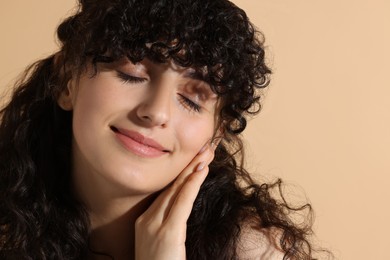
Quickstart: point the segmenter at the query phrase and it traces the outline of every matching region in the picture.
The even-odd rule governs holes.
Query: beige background
[[[270,53],[268,59],[274,70],[273,80],[267,94],[262,113],[251,122],[245,135],[248,145],[249,167],[270,181],[278,175],[307,196],[316,210],[315,230],[322,245],[331,249],[339,259],[390,259],[389,240],[390,226],[390,212],[388,199],[390,195],[390,72],[390,0],[297,0],[293,1],[235,0],[237,4],[245,9],[252,20],[266,35]],[[54,31],[60,19],[67,16],[75,1],[56,1],[50,0],[30,1],[14,0],[0,2],[0,87],[4,90],[8,84],[25,66],[38,58],[43,57],[55,50]]]

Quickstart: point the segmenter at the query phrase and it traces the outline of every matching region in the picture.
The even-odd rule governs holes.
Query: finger
[[[193,207],[193,204],[199,192],[201,186],[207,176],[209,170],[208,166],[201,170],[193,173],[188,177],[186,181],[181,188],[174,201],[169,212],[169,214],[166,220],[166,224],[170,226],[181,225],[185,225],[189,217]]]
[[[203,164],[202,166],[208,165],[212,160],[214,156],[214,153],[215,149],[213,144],[208,141],[206,144],[200,151],[192,160],[183,170],[179,175],[175,181],[175,185],[181,185],[190,174],[198,170],[201,164]]]
[[[205,160],[200,162],[195,162],[195,166],[190,167],[196,169],[191,172],[187,171],[181,173],[179,177],[168,187],[164,190],[159,195],[154,201],[148,210],[151,214],[155,215],[156,221],[158,217],[162,221],[166,218],[173,203],[177,195],[180,191],[183,185],[189,177],[194,172],[203,170],[212,160],[213,156],[210,152],[206,152],[210,154],[205,157],[205,156],[201,159]]]
[[[212,160],[214,156],[214,152],[215,148],[208,142],[194,158],[186,168],[182,171],[174,182],[166,189],[161,192],[148,209],[143,215],[146,217],[152,217],[153,215],[154,220],[160,223],[167,217],[177,195],[180,191],[183,184],[190,175],[195,172],[201,170],[207,166]]]
[[[165,205],[170,208],[175,198],[180,191],[181,193],[182,186],[193,173],[202,171],[204,168],[210,164],[214,157],[214,153],[216,148],[216,145],[212,143],[207,143],[201,150],[198,154],[186,168],[182,172],[175,181],[168,189],[171,190],[166,195],[174,198],[164,201],[169,204]]]

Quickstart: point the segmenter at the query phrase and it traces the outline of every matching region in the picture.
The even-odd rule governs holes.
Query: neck
[[[95,254],[91,253],[90,259],[110,259],[105,256],[97,253],[102,253],[106,255],[109,255],[116,260],[127,259],[134,259],[135,232],[134,227],[136,219],[143,213],[150,204],[150,197],[142,198],[130,198],[114,199],[109,202],[109,201],[103,206],[100,202],[97,208],[88,208],[90,215],[91,224],[90,243],[90,248]]]
[[[115,187],[111,187],[98,178],[93,178],[94,175],[80,174],[73,173],[73,185],[74,191],[79,200],[84,204],[89,215],[90,223],[89,245],[90,253],[88,259],[93,260],[104,260],[111,259],[120,260],[124,259],[129,260],[134,259],[135,229],[135,221],[149,206],[154,199],[154,195],[146,194],[139,194],[120,193]]]
[[[89,214],[90,222],[89,248],[91,252],[89,259],[98,260],[104,260],[111,259],[120,260],[124,259],[128,260],[134,259],[135,229],[135,221],[149,206],[154,198],[154,194],[147,194],[140,192],[130,192],[125,188],[121,188],[109,182],[100,175],[92,170],[91,165],[86,165],[84,160],[76,160],[73,158],[72,180],[74,192],[77,197],[85,206]]]

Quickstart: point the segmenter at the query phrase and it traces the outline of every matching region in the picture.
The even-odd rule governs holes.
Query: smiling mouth
[[[151,138],[148,138],[137,132],[125,129],[118,128],[113,126],[109,127],[114,133],[117,139],[123,147],[139,156],[143,157],[152,158],[161,156],[165,154],[170,153],[170,151]]]

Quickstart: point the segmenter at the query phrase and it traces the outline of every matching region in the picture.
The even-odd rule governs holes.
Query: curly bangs
[[[87,58],[91,58],[94,65],[99,62],[111,62],[126,56],[132,62],[138,62],[145,58],[162,63],[172,60],[180,66],[194,68],[202,72],[213,91],[219,94],[222,98],[222,106],[219,119],[224,126],[227,133],[237,134],[243,131],[246,126],[245,114],[253,114],[258,112],[261,106],[259,102],[260,97],[255,89],[268,86],[268,75],[271,71],[264,63],[263,35],[257,32],[246,16],[245,12],[227,0],[93,0],[80,0],[80,9],[78,13],[64,21],[58,28],[58,37],[62,43],[62,52],[66,60],[79,68],[86,64]]]

